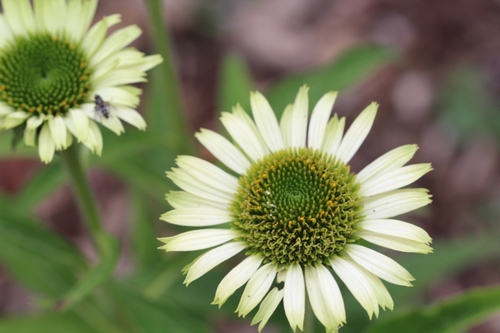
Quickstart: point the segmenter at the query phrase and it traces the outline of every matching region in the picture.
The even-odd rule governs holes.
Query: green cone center
[[[87,94],[90,89],[90,72],[88,68],[88,61],[79,46],[62,39],[44,33],[16,38],[0,50],[0,100],[15,109],[33,113],[48,114],[64,114],[72,107],[82,104],[86,100]]]
[[[358,194],[359,188],[348,166],[328,155],[312,149],[287,149],[271,154],[251,166],[246,174],[240,177],[237,195],[231,206],[233,217],[232,228],[240,232],[242,241],[247,243],[249,254],[264,256],[266,262],[272,262],[281,266],[288,266],[294,263],[305,265],[324,262],[341,252],[346,244],[355,241],[355,224],[361,220],[361,199]]]

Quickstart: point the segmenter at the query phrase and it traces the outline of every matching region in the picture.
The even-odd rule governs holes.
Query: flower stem
[[[102,235],[105,233],[99,216],[96,203],[81,163],[79,152],[79,146],[76,144],[72,144],[71,146],[61,152],[63,163],[67,171],[77,200],[89,230],[99,250],[102,250]]]

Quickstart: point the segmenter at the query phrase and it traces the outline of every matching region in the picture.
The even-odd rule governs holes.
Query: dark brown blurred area
[[[175,44],[176,58],[186,110],[193,131],[201,127],[216,127],[217,81],[222,57],[229,51],[237,51],[247,62],[257,89],[264,89],[283,76],[325,66],[354,46],[369,43],[383,45],[400,53],[396,62],[387,64],[348,91],[342,92],[333,111],[347,116],[349,124],[359,112],[372,101],[380,103],[379,113],[372,132],[352,162],[356,171],[385,152],[403,144],[416,143],[421,147],[412,163],[431,162],[435,170],[418,182],[418,186],[429,188],[434,201],[426,214],[412,221],[426,229],[433,238],[458,238],[492,230],[499,231],[500,205],[499,138],[486,132],[460,141],[453,127],[440,121],[440,97],[447,78],[458,66],[467,66],[477,69],[483,88],[494,103],[500,101],[500,0],[285,0],[253,1],[233,0],[165,0],[165,12]],[[68,198],[69,188],[64,188],[35,210],[49,225],[84,248],[89,246],[73,201]],[[500,259],[471,268],[445,281],[440,281],[428,295],[430,301],[473,287],[500,283]],[[126,223],[127,196],[123,186],[108,175],[95,171],[90,175],[103,212],[115,223],[109,230],[122,230],[118,223]],[[137,24],[146,32],[134,46],[145,52],[151,52],[147,31],[149,22],[143,0],[108,1],[100,1],[97,18],[116,12],[122,13],[123,24]],[[0,161],[0,186],[4,192],[16,193],[35,170],[43,166],[39,162],[13,159]],[[18,287],[0,269],[0,312],[26,311],[30,303],[25,291]],[[500,332],[500,317],[497,316],[470,331],[476,333]]]

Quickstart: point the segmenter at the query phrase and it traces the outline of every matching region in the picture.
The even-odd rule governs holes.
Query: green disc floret
[[[17,110],[23,110],[27,112],[43,114],[64,114],[72,107],[85,103],[90,86],[90,72],[87,59],[79,46],[61,38],[52,36],[46,33],[42,33],[16,38],[0,50],[0,100]]]
[[[345,244],[355,241],[355,224],[362,219],[360,212],[362,207],[359,193],[359,186],[355,181],[355,174],[350,173],[350,167],[328,155],[314,149],[303,148],[299,149],[287,149],[276,152],[253,164],[246,173],[239,178],[239,189],[231,206],[233,217],[232,228],[240,232],[242,241],[246,242],[249,254],[264,256],[264,262],[271,262],[285,267],[296,262],[304,266],[324,262],[341,252]]]

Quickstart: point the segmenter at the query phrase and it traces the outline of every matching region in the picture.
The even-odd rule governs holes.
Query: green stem
[[[89,183],[82,166],[79,154],[79,146],[76,144],[72,144],[71,146],[61,152],[63,163],[67,171],[77,200],[89,230],[99,250],[102,250],[102,244],[103,238],[102,236],[105,232],[102,226],[94,197],[90,188]]]
[[[155,46],[165,62],[155,70],[159,73],[160,79],[158,86],[161,87],[161,98],[162,112],[160,114],[161,119],[152,119],[148,122],[154,127],[156,123],[161,128],[161,132],[168,136],[176,142],[177,148],[185,153],[194,151],[194,145],[192,140],[187,139],[175,140],[175,138],[190,138],[181,95],[181,91],[176,70],[171,44],[171,39],[167,29],[166,19],[163,16],[162,0],[147,0],[148,15],[151,23],[151,31]]]

